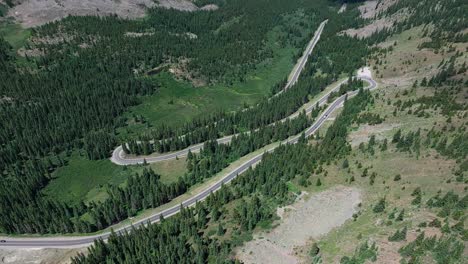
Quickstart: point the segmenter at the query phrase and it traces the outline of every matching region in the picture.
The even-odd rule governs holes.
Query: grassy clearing
[[[126,167],[113,164],[110,160],[103,160],[93,161],[81,156],[76,152],[71,156],[67,165],[56,170],[53,174],[54,179],[44,188],[43,192],[50,197],[72,204],[82,201],[86,202],[95,201],[104,201],[107,197],[107,186],[111,185],[115,186],[125,184],[127,178],[136,173],[140,173],[144,167],[142,166],[134,166]],[[186,158],[180,158],[180,159],[151,164],[147,166],[162,176],[161,179],[164,183],[169,183],[175,181],[186,172]]]
[[[133,115],[143,116],[148,124],[129,123],[129,126],[119,130],[122,136],[136,134],[147,127],[147,125],[156,126],[163,124],[170,125],[179,125],[191,120],[196,117],[206,114],[221,110],[228,111],[232,111],[237,110],[246,105],[250,105],[254,104],[269,94],[271,87],[283,78],[292,67],[293,64],[291,60],[292,50],[288,49],[279,51],[278,59],[273,60],[269,66],[263,66],[249,76],[246,82],[236,84],[231,87],[219,85],[200,87],[193,87],[193,85],[187,82],[175,80],[171,74],[163,72],[151,78],[161,86],[155,94],[144,98],[141,104],[130,109],[125,116],[131,121]]]
[[[163,161],[157,163],[153,163],[149,165],[148,166],[161,175],[161,181],[164,183],[170,183],[175,181],[182,176],[187,172],[187,165],[186,158],[182,157],[176,160]]]
[[[132,172],[123,167],[114,165],[109,160],[91,161],[86,158],[81,156],[77,153],[74,153],[69,160],[69,164],[56,170],[53,174],[54,178],[43,191],[44,193],[57,199],[72,204],[83,201],[99,200],[106,197],[100,192],[105,189],[105,185],[109,184],[118,185],[123,183]]]
[[[157,92],[153,95],[143,99],[143,103],[131,109],[127,116],[130,117],[134,114],[143,116],[150,125],[156,126],[162,124],[173,125],[182,124],[204,113],[211,113],[218,110],[234,110],[244,103],[252,103],[255,99],[259,99],[267,94],[253,88],[241,90],[222,87],[202,87],[196,88],[187,82],[177,81],[168,73],[162,73],[157,76],[153,77],[153,81],[158,82],[161,86]],[[131,125],[127,130],[134,132],[145,128],[141,125]]]
[[[15,50],[16,50],[25,45],[27,40],[31,34],[31,30],[23,28],[21,25],[17,24],[7,21],[0,21],[0,36],[4,37],[5,40],[10,43],[14,49]]]
[[[291,182],[288,182],[287,185],[289,191],[297,194],[301,192],[299,188],[296,186],[297,185]]]

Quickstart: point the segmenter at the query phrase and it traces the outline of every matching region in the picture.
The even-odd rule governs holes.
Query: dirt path
[[[241,249],[237,253],[237,257],[245,263],[265,263],[269,264],[282,263],[296,263],[300,262],[300,258],[294,254],[294,248],[305,246],[310,239],[316,239],[332,230],[332,229],[342,225],[346,220],[350,219],[357,210],[357,206],[361,201],[361,194],[359,190],[351,187],[338,186],[314,195],[309,198],[305,198],[286,208],[286,212],[280,225],[267,234],[258,234],[255,239],[249,242]]]

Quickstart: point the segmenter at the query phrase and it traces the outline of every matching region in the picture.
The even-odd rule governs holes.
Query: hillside
[[[368,61],[381,87],[375,95],[375,105],[362,113],[362,117],[372,117],[372,122],[352,126],[348,139],[353,149],[349,156],[323,168],[323,172],[318,173],[322,186],[341,184],[359,187],[364,197],[352,220],[329,234],[309,243],[317,242],[320,253],[312,257],[322,259],[323,263],[362,263],[369,261],[380,263],[464,263],[467,259],[466,215],[467,167],[467,115],[468,81],[466,65],[468,61],[466,34],[466,15],[462,14],[455,1],[439,1],[439,8],[429,2],[402,1],[367,1],[358,7],[362,17],[370,20],[365,26],[344,31],[365,38],[380,50]],[[388,32],[379,37],[378,32]]]
[[[2,72],[0,120],[2,120],[0,166],[5,180],[1,186],[2,203],[0,209],[8,217],[3,219],[1,231],[7,233],[69,233],[98,231],[128,217],[122,215],[104,219],[96,206],[113,203],[109,190],[124,185],[136,174],[144,171],[142,167],[124,168],[113,165],[107,160],[115,146],[124,140],[136,138],[132,130],[141,134],[154,129],[168,129],[168,133],[191,126],[187,120],[198,126],[197,122],[208,122],[230,111],[239,111],[248,104],[254,105],[270,94],[275,86],[281,86],[301,51],[308,43],[324,16],[317,16],[316,9],[325,2],[303,5],[299,0],[285,9],[280,2],[259,1],[255,3],[239,0],[225,5],[215,12],[182,12],[170,9],[156,8],[149,9],[145,20],[127,20],[117,17],[75,16],[27,30],[21,28],[14,24],[6,24],[0,41]],[[192,180],[182,179],[183,169],[174,174],[167,167],[170,185],[164,187],[178,195],[188,186],[193,184]],[[180,78],[170,70],[182,64],[192,79],[200,78],[206,82],[196,89],[191,81]],[[150,105],[156,108],[137,115],[132,112],[141,105]],[[253,10],[264,10],[266,6],[272,7],[260,18]],[[158,205],[173,198],[172,194],[157,202]],[[151,122],[147,121],[149,115],[157,115]],[[47,208],[46,214],[34,208]],[[138,207],[132,214],[138,213],[142,208]],[[297,103],[288,106],[289,112]],[[234,35],[239,41],[231,42]],[[166,119],[174,122],[170,127]]]
[[[144,21],[117,18],[71,17],[31,30],[23,45],[13,46],[11,39],[0,40],[0,63],[6,84],[0,87],[1,152],[0,163],[4,179],[0,186],[1,211],[0,228],[6,243],[42,242],[53,246],[55,240],[73,242],[66,234],[80,234],[84,240],[94,233],[103,236],[91,248],[38,250],[35,259],[81,263],[403,263],[466,263],[468,259],[468,179],[468,41],[466,5],[462,0],[432,0],[352,1],[291,1],[286,6],[281,0],[195,1],[196,9],[216,2],[220,8],[212,12],[185,12],[156,8],[149,9]],[[322,20],[323,30],[296,83],[286,89],[286,77]],[[0,253],[8,263],[31,260],[23,249],[5,250]],[[123,165],[108,157],[120,147],[121,161],[144,160],[139,165]],[[155,223],[122,233],[129,224],[139,225],[149,219]],[[31,234],[53,236],[32,239]],[[195,198],[206,191],[206,199]],[[222,182],[218,189],[209,189]]]
[[[70,15],[76,16],[93,15],[98,15],[100,16],[117,14],[119,17],[132,19],[144,17],[147,9],[153,7],[157,6],[185,11],[210,10],[216,10],[218,6],[208,3],[203,6],[198,6],[190,0],[161,0],[157,1],[149,0],[125,0],[121,1],[105,0],[92,1],[54,0],[39,1],[35,0],[19,0],[15,1],[0,1],[5,6],[10,5],[11,7],[6,15],[12,18],[26,28],[42,25],[46,23],[58,20]]]

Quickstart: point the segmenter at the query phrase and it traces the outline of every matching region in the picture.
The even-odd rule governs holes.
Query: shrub
[[[405,226],[403,229],[399,230],[396,231],[393,235],[388,238],[388,240],[393,242],[405,240],[406,239],[407,229]]]
[[[386,203],[385,198],[381,198],[377,204],[373,207],[373,212],[376,213],[380,213],[384,211],[386,206]]]

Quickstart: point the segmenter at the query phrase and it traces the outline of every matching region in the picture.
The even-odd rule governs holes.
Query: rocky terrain
[[[217,6],[213,5],[209,5],[199,8],[195,4],[188,0],[160,0],[156,1],[150,0],[83,0],[79,1],[73,0],[18,0],[12,2],[16,5],[10,9],[8,14],[25,27],[32,27],[40,25],[63,18],[69,15],[83,16],[84,15],[107,15],[116,14],[121,17],[133,19],[143,17],[147,8],[158,6],[186,11],[209,10],[216,10]]]
[[[344,222],[351,218],[356,211],[361,200],[361,195],[359,189],[341,186],[338,186],[311,196],[302,198],[294,204],[278,210],[278,214],[282,219],[280,225],[267,233],[257,235],[257,238],[247,243],[238,253],[238,257],[245,263],[298,263],[301,258],[301,253],[308,250],[300,250],[306,246],[311,239],[316,239],[332,230],[333,228],[341,226]]]

